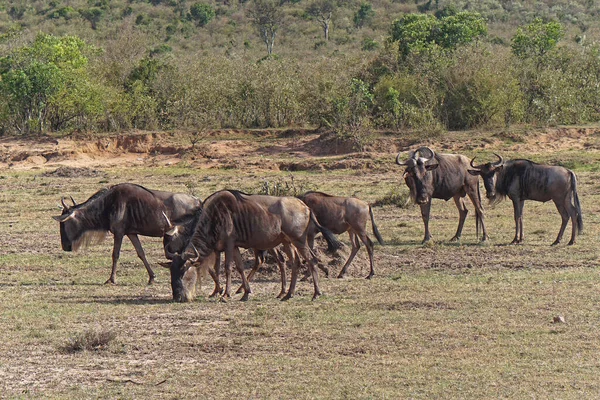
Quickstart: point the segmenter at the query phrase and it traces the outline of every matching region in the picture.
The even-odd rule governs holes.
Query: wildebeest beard
[[[94,245],[100,244],[104,241],[106,237],[109,232],[107,231],[86,231],[78,238],[72,243],[72,250],[77,251],[81,248],[85,248],[89,246]]]

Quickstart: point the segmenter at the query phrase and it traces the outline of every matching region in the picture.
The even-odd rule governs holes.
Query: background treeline
[[[381,0],[144,0],[56,0],[48,1],[0,1],[0,131],[1,135],[76,130],[118,131],[131,128],[200,130],[222,128],[309,127],[324,126],[362,146],[373,129],[397,130],[418,129],[427,132],[529,123],[544,125],[594,122],[600,118],[600,47],[598,43],[600,4],[592,1],[432,1],[425,2]]]

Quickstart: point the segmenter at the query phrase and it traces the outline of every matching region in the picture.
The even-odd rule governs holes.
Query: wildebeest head
[[[470,166],[474,169],[469,169],[468,172],[472,175],[477,176],[481,176],[486,190],[486,197],[490,200],[496,199],[496,190],[495,186],[497,173],[503,169],[504,165],[504,161],[502,157],[494,152],[499,161],[486,163],[479,165],[474,165],[475,156],[471,161]]]
[[[85,240],[84,239],[86,236],[89,242],[93,235],[83,235],[86,233],[81,220],[79,217],[77,209],[77,204],[71,196],[72,206],[68,206],[65,202],[65,198],[63,196],[61,203],[63,208],[60,216],[54,216],[53,219],[60,222],[61,247],[65,251],[70,251],[77,250]],[[94,236],[104,236],[105,232],[97,233]]]
[[[403,176],[408,187],[409,187],[411,196],[417,204],[425,204],[430,200],[434,190],[433,177],[429,172],[437,168],[440,164],[428,164],[429,160],[434,160],[435,156],[434,151],[427,147],[422,147],[414,151],[409,152],[409,157],[403,164],[400,160],[401,156],[400,152],[397,156],[396,163],[401,166],[407,166]]]
[[[180,302],[192,301],[195,295],[195,288],[197,277],[197,272],[196,268],[192,268],[192,262],[197,261],[200,256],[197,250],[191,241],[191,234],[198,218],[193,218],[187,221],[182,225],[176,225],[167,231],[163,240],[165,255],[170,261],[166,263],[160,263],[161,265],[170,269],[171,275],[171,283],[173,295],[173,300]]]

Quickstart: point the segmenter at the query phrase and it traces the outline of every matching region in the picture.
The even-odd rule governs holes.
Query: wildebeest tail
[[[335,236],[331,231],[319,224],[312,210],[310,212],[310,218],[317,228],[321,233],[327,242],[328,244],[328,252],[332,252],[341,248],[342,244]]]
[[[382,237],[376,225],[373,213],[372,208],[369,204],[369,211],[372,224],[373,233],[375,236],[380,245],[384,245],[384,242]]]
[[[583,231],[583,225],[582,212],[580,203],[577,191],[577,182],[576,175],[571,171],[569,171],[571,178],[571,189],[573,193],[574,204],[576,208],[577,212],[577,222],[578,232],[580,235]]]

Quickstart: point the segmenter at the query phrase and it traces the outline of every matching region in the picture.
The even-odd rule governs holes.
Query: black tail
[[[571,189],[573,193],[574,204],[576,208],[577,212],[577,224],[578,232],[580,235],[583,231],[583,225],[582,212],[580,203],[577,191],[577,182],[576,175],[571,171],[569,171],[571,178]]]
[[[339,249],[343,246],[341,242],[337,239],[333,233],[319,224],[311,209],[310,214],[311,220],[324,237],[328,244],[328,252],[332,252]]]
[[[373,233],[375,236],[380,245],[384,245],[384,242],[382,237],[376,225],[373,213],[372,208],[369,204],[369,211],[372,224]]]

